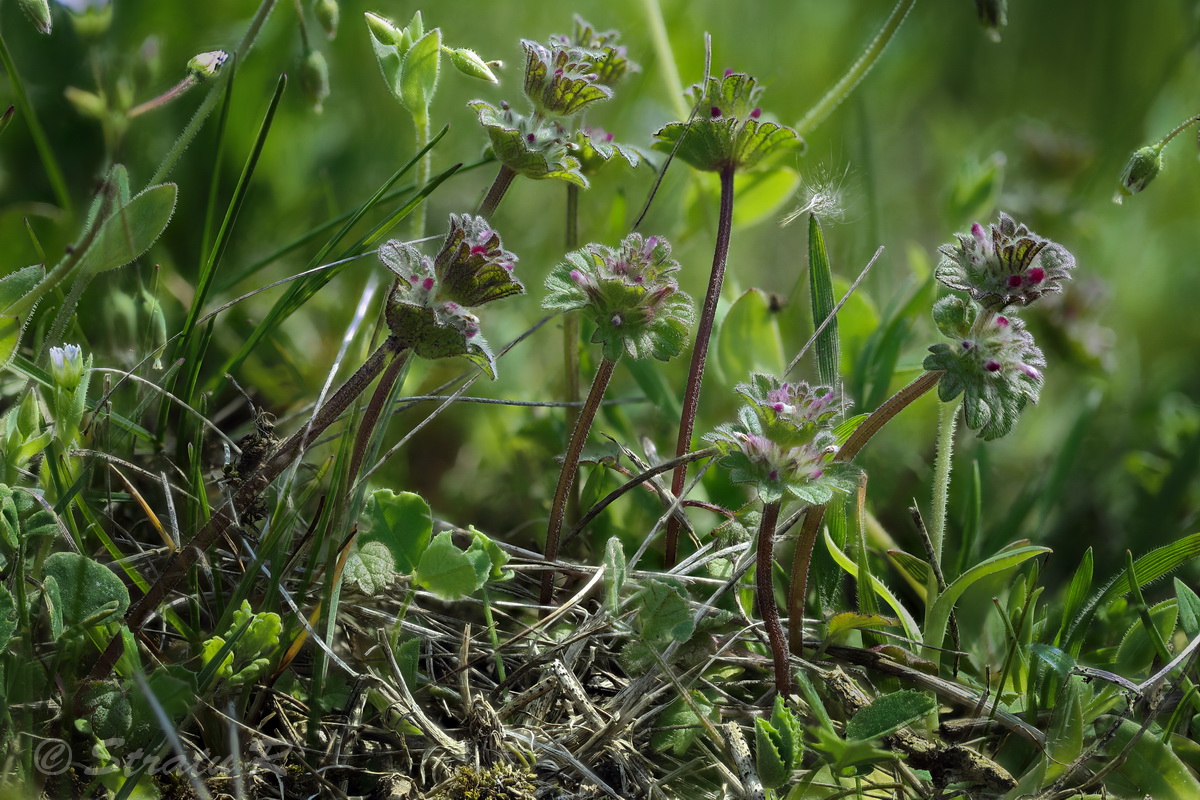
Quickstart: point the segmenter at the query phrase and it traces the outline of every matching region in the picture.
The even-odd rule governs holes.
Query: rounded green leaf
[[[739,380],[755,372],[778,374],[783,373],[784,361],[782,339],[775,316],[770,309],[767,295],[756,289],[751,289],[738,298],[730,308],[720,325],[717,343],[717,351],[723,373],[730,380]]]
[[[465,552],[454,544],[452,536],[448,531],[437,536],[423,553],[414,576],[415,582],[443,600],[457,600],[469,595],[483,585],[491,568],[491,562],[486,552],[480,550]]]
[[[409,492],[397,493],[389,489],[381,489],[373,492],[367,501],[365,513],[369,527],[359,535],[359,542],[362,547],[371,542],[376,542],[384,546],[392,556],[394,570],[404,574],[410,574],[414,571],[432,536],[432,521],[430,508],[424,499],[417,494]]]
[[[101,625],[116,620],[123,616],[129,605],[129,594],[124,584],[111,570],[96,561],[76,553],[61,552],[49,555],[43,566],[43,574],[54,578],[58,587],[64,625],[68,628],[78,624]]]

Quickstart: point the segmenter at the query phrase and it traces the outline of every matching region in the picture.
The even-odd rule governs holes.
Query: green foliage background
[[[1066,569],[1089,544],[1115,569],[1125,548],[1141,552],[1195,528],[1200,454],[1200,326],[1195,324],[1195,298],[1200,295],[1200,165],[1190,133],[1167,149],[1167,168],[1147,192],[1117,206],[1109,201],[1127,155],[1199,110],[1200,4],[1190,0],[1136,3],[1013,0],[1001,44],[986,39],[969,0],[920,1],[874,73],[808,140],[808,152],[790,163],[809,184],[830,175],[845,197],[846,220],[825,230],[836,274],[849,281],[880,244],[887,249],[843,322],[845,331],[927,277],[940,244],[1001,208],[1070,249],[1079,260],[1076,281],[1061,311],[1029,314],[1050,361],[1043,398],[1007,440],[984,447],[964,438],[951,508],[952,534],[967,513],[963,489],[974,459],[984,472],[983,536],[996,545],[1024,536],[1055,547]],[[371,52],[361,12],[371,10],[405,23],[417,4],[342,2],[342,32],[332,44],[310,31],[329,60],[333,92],[316,116],[296,82],[301,52],[294,5],[280,2],[236,78],[227,142],[217,168],[225,197],[240,171],[279,73],[293,77],[221,269],[233,273],[363,200],[413,152],[408,116],[388,95]],[[137,85],[137,102],[169,89],[198,51],[236,47],[254,6],[249,3],[116,0],[112,30],[94,47],[78,39],[59,10],[53,36],[37,36],[11,1],[0,6],[0,24],[66,175],[78,215],[108,167],[99,126],[82,118],[62,96],[65,86],[113,90],[119,77],[140,69],[147,37],[156,36],[159,67]],[[620,85],[616,98],[587,119],[628,143],[648,147],[650,134],[679,113],[663,50],[655,50],[643,2],[583,0],[573,4],[445,1],[424,7],[426,27],[441,26],[447,43],[506,61],[499,88],[467,81],[444,65],[433,120],[452,129],[434,152],[434,169],[478,160],[485,140],[466,101],[519,99],[520,40],[568,32],[575,11],[600,28],[617,28],[642,71]],[[662,0],[674,64],[686,85],[703,73],[703,32],[713,33],[713,70],[746,70],[767,87],[763,109],[783,123],[795,123],[843,72],[881,25],[891,5],[875,0],[787,0],[741,4],[705,0]],[[563,434],[561,411],[460,405],[428,427],[383,473],[379,483],[424,494],[437,514],[531,545],[541,529]],[[170,332],[178,330],[194,286],[215,143],[210,124],[169,176],[182,187],[175,220],[149,257],[92,285],[71,336],[97,353],[97,364],[131,366],[146,350],[139,337],[114,322],[112,297],[152,282],[156,263]],[[285,416],[316,395],[364,284],[382,267],[370,257],[353,264],[234,376],[268,409]],[[489,340],[500,346],[540,319],[541,280],[563,252],[564,184],[518,182],[494,219],[531,293],[483,316]],[[22,228],[26,217],[49,253],[58,254],[79,228],[60,212],[21,118],[0,137],[0,275],[40,260]],[[899,541],[915,550],[904,510],[914,496],[926,504],[934,406],[926,398],[865,453],[872,507]],[[641,230],[671,238],[686,291],[703,295],[716,219],[715,189],[675,164]],[[781,229],[774,223],[798,198],[754,226],[735,230],[726,298],[752,286],[788,298],[805,270],[804,225]],[[524,400],[552,400],[561,396],[560,337],[554,322],[502,360],[500,380],[470,393]],[[654,172],[610,167],[583,196],[581,239],[615,244],[648,196]],[[204,95],[204,87],[134,122],[115,156],[143,186]],[[490,165],[458,175],[431,197],[428,233],[440,233],[446,213],[473,210],[495,172]],[[610,407],[597,427],[627,441],[647,431],[668,452],[675,423],[661,408]],[[273,290],[220,317],[207,370],[217,370],[282,290]],[[967,174],[1002,153],[1004,180],[999,202],[975,208],[952,199]],[[717,375],[706,387],[699,432],[727,419],[739,375]],[[219,302],[301,269],[312,250],[303,249],[220,293]],[[227,382],[208,410],[231,433],[249,417]],[[463,368],[459,363],[415,366],[405,393],[424,393]],[[922,315],[900,364],[913,371],[936,334]],[[426,404],[395,417],[392,440],[432,408]],[[610,397],[642,394],[627,372],[619,372]],[[663,369],[671,387],[683,386],[682,363]],[[8,81],[0,85],[0,106],[13,102]],[[789,359],[803,339],[789,336],[783,349]]]

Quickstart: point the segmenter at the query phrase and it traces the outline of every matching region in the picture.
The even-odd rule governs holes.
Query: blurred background
[[[839,194],[841,213],[823,220],[835,273],[848,284],[880,246],[886,249],[842,318],[846,386],[864,412],[916,375],[927,346],[939,340],[928,317],[937,247],[1002,210],[1073,251],[1079,266],[1068,293],[1025,314],[1049,360],[1043,397],[1006,439],[985,445],[961,430],[951,510],[952,531],[969,527],[969,479],[977,466],[983,479],[978,548],[984,553],[1022,537],[1056,548],[1050,569],[1069,570],[1094,546],[1103,576],[1123,564],[1125,548],[1138,553],[1195,531],[1200,487],[1200,323],[1200,166],[1194,128],[1167,147],[1165,170],[1147,191],[1117,206],[1111,200],[1127,156],[1200,111],[1200,2],[1179,0],[1133,3],[1012,0],[999,44],[981,29],[972,0],[920,0],[879,63],[854,94],[807,138],[807,150],[776,163],[768,186],[741,195],[725,293],[730,301],[754,287],[773,297],[781,337],[773,352],[719,354],[706,386],[698,432],[730,419],[742,365],[770,369],[791,359],[806,338],[806,221],[780,226],[811,191]],[[521,40],[571,32],[574,12],[601,29],[615,28],[640,68],[587,121],[648,152],[655,129],[680,117],[676,80],[688,86],[704,73],[704,33],[712,34],[712,68],[750,72],[764,86],[763,113],[784,124],[796,123],[857,58],[892,10],[885,0],[778,0],[744,4],[704,0],[660,0],[667,40],[655,42],[646,0],[579,0],[572,4],[443,0],[435,4],[342,0],[339,36],[327,42],[303,2],[313,44],[328,60],[332,91],[317,114],[296,79],[303,51],[294,2],[280,2],[236,74],[226,140],[219,154],[211,120],[168,177],[180,185],[179,207],[165,237],[138,265],[108,274],[88,291],[74,336],[97,353],[97,365],[131,366],[147,349],[119,314],[119,299],[155,285],[172,332],[178,330],[194,289],[209,185],[218,180],[223,203],[242,168],[280,73],[292,76],[221,268],[234,275],[338,214],[359,206],[414,153],[411,120],[384,86],[361,14],[371,10],[404,25],[418,8],[448,43],[505,62],[498,87],[469,79],[443,64],[432,124],[451,128],[433,152],[433,170],[479,162],[486,142],[468,100],[520,102]],[[112,160],[127,164],[135,190],[144,185],[204,97],[204,86],[134,120],[118,141],[67,99],[68,87],[147,100],[177,84],[194,54],[237,47],[257,4],[243,1],[114,0],[111,28],[94,39],[79,34],[58,6],[53,36],[37,35],[12,0],[0,6],[0,28],[66,177],[76,216],[62,211],[20,117],[0,136],[0,275],[42,260],[24,229],[26,218],[53,262],[78,232],[84,209]],[[379,484],[422,492],[440,516],[525,546],[538,546],[564,436],[562,410],[459,405],[437,418],[377,475]],[[363,288],[382,265],[368,257],[350,266],[249,359],[234,377],[262,405],[285,420],[311,402],[328,371]],[[530,293],[483,311],[484,333],[499,348],[540,320],[541,281],[563,253],[566,185],[518,180],[494,219]],[[902,547],[919,552],[906,508],[915,501],[927,510],[936,406],[927,397],[899,418],[865,452],[871,510]],[[671,239],[687,291],[702,297],[711,259],[717,207],[715,184],[676,162],[668,172],[641,230]],[[475,383],[468,394],[528,401],[557,400],[562,394],[561,327],[554,319],[501,360],[499,381]],[[608,166],[581,199],[581,240],[615,244],[629,229],[655,183],[653,167]],[[641,435],[669,456],[676,426],[669,401],[607,407],[596,427],[644,452]],[[443,232],[446,213],[473,211],[497,170],[487,163],[454,176],[429,198],[427,234]],[[240,304],[219,318],[206,369],[217,370],[281,293],[278,288]],[[872,385],[861,372],[861,351],[880,322],[898,316],[902,347],[891,386]],[[622,368],[608,396],[637,399],[662,386],[681,392],[687,359],[656,370]],[[634,542],[658,513],[644,495],[616,507],[598,524],[593,543],[617,532]],[[301,270],[318,246],[314,243],[273,261],[213,297],[213,305]],[[423,395],[464,370],[461,361],[415,365],[404,391]],[[226,381],[208,406],[236,436],[240,396]],[[425,402],[394,417],[391,442],[435,407]],[[703,489],[717,501],[736,502],[745,494],[711,479]],[[921,314],[898,315],[897,304],[915,296]],[[584,490],[599,495],[618,480],[606,475]],[[0,107],[14,102],[11,83],[0,83]],[[585,348],[586,381],[595,355]],[[588,558],[589,541],[572,553]]]

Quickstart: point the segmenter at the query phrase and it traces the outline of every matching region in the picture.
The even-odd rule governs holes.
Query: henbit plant
[[[578,147],[574,141],[577,133],[568,126],[593,104],[613,97],[612,85],[635,66],[625,57],[624,48],[614,46],[615,35],[611,33],[597,34],[577,16],[575,37],[552,36],[548,45],[526,40],[520,41],[526,56],[522,91],[529,105],[528,113],[517,112],[505,101],[498,108],[482,100],[473,101],[468,105],[476,111],[491,143],[491,150],[502,164],[477,213],[490,219],[517,175],[539,180],[551,178],[563,180],[582,188],[589,186],[578,158],[570,153]]]
[[[729,70],[719,79],[709,76],[690,90],[694,111],[692,120],[668,124],[656,133],[655,149],[672,153],[696,169],[718,173],[720,180],[720,207],[713,259],[708,286],[701,310],[685,389],[675,455],[678,459],[690,450],[706,361],[722,287],[732,232],[734,200],[734,174],[751,169],[767,158],[803,144],[795,130],[761,118],[763,113],[757,102],[763,90],[751,76]],[[680,521],[673,515],[668,519],[665,543],[665,564],[670,569],[676,562]],[[681,497],[686,479],[685,462],[673,471],[671,490],[676,497]]]
[[[790,695],[792,683],[788,661],[788,645],[779,618],[774,591],[774,541],[780,510],[785,500],[796,500],[807,506],[825,505],[836,492],[849,492],[857,482],[858,469],[847,463],[833,460],[839,445],[832,427],[846,406],[831,387],[810,387],[804,383],[794,385],[765,375],[752,375],[749,382],[736,387],[747,403],[740,409],[737,423],[720,427],[704,437],[718,446],[722,465],[730,470],[733,482],[752,484],[762,508],[757,540],[756,581],[759,612],[768,633],[773,657],[776,690],[783,696]]]
[[[680,265],[670,258],[671,246],[665,239],[629,234],[617,249],[592,244],[569,254],[546,278],[547,294],[542,304],[546,309],[564,312],[582,310],[595,326],[591,341],[601,346],[602,355],[591,388],[575,424],[558,479],[547,528],[545,557],[552,562],[558,558],[559,540],[566,512],[567,501],[587,436],[617,364],[623,355],[638,359],[651,356],[660,361],[669,360],[683,351],[694,314],[689,296],[678,288],[675,277]],[[551,604],[554,592],[554,570],[544,572],[539,603]]]
[[[1043,380],[1044,357],[1021,320],[1006,311],[1011,308],[1028,305],[1047,294],[1060,292],[1075,265],[1074,257],[1062,246],[1036,234],[1001,211],[998,221],[986,228],[975,222],[968,234],[957,234],[957,243],[939,248],[942,257],[934,276],[949,288],[967,293],[967,299],[952,294],[935,303],[933,317],[940,332],[956,344],[933,344],[923,364],[926,372],[883,404],[855,429],[837,455],[838,461],[852,459],[878,430],[905,407],[937,385],[940,399],[938,441],[934,475],[932,524],[929,529],[924,643],[935,663],[954,600],[971,582],[1043,552],[1046,548],[1028,548],[992,557],[955,583],[954,590],[939,582],[950,476],[950,455],[959,402],[964,407],[966,424],[986,441],[1007,435],[1030,400],[1036,402]],[[803,645],[802,621],[811,554],[824,513],[823,507],[806,510],[794,558],[788,604],[792,651],[798,655]]]

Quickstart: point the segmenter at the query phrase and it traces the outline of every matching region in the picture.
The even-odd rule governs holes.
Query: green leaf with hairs
[[[846,725],[845,735],[848,740],[864,741],[879,738],[894,732],[920,719],[931,712],[936,706],[936,702],[926,694],[912,690],[900,690],[877,698],[857,713]]]
[[[693,617],[686,596],[678,586],[665,580],[651,579],[637,596],[639,603],[639,619],[643,636],[651,643],[665,643],[670,640],[685,642],[689,639],[694,631]]]
[[[43,575],[55,577],[60,594],[63,620],[67,629],[77,626],[95,626],[114,621],[123,616],[129,605],[129,594],[121,579],[107,567],[80,554],[69,552],[59,552],[49,556],[43,564]]]
[[[174,184],[168,183],[148,188],[132,198],[129,203],[120,208],[102,223],[93,240],[79,260],[77,270],[80,275],[96,275],[125,265],[142,255],[162,234],[171,220],[177,199],[177,189]]]
[[[439,29],[435,28],[416,40],[404,55],[400,69],[399,84],[399,99],[415,118],[422,119],[426,116],[435,92],[440,70],[441,34]]]
[[[815,214],[809,214],[808,249],[812,321],[814,330],[833,315],[836,304],[833,289],[833,282],[830,262],[819,219]],[[838,322],[834,316],[817,337],[815,345],[819,379],[822,384],[834,387],[838,386],[839,353]]]
[[[464,551],[454,544],[452,534],[444,531],[436,537],[423,554],[414,575],[415,582],[443,600],[458,600],[471,594],[484,584],[491,569],[491,562],[487,553],[482,550]]]

